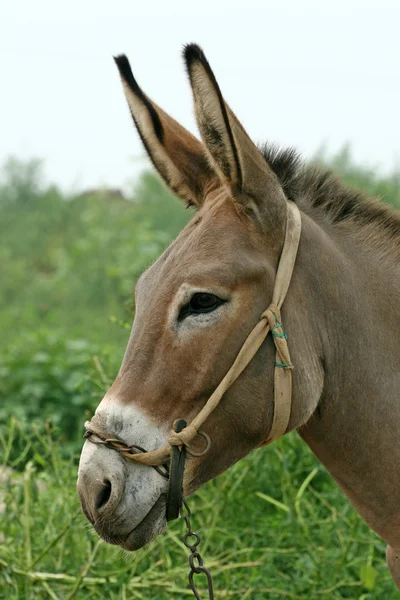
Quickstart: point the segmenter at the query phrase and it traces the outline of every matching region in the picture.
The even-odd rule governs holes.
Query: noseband
[[[219,404],[224,394],[239,376],[255,355],[270,331],[274,342],[276,350],[274,376],[274,413],[272,426],[269,435],[264,444],[269,444],[286,432],[290,418],[292,399],[292,365],[289,352],[286,332],[282,324],[280,310],[286,296],[290,283],[297,254],[301,230],[301,218],[299,209],[292,201],[288,203],[285,239],[277,271],[271,305],[262,314],[259,321],[247,337],[231,367],[201,410],[188,426],[182,419],[176,422],[168,441],[169,445],[149,452],[135,445],[130,445],[119,439],[105,435],[90,422],[85,423],[86,432],[85,437],[93,443],[102,444],[119,452],[125,457],[138,463],[156,468],[158,472],[170,480],[167,502],[167,520],[174,520],[179,516],[183,499],[182,486],[185,457],[186,453],[196,456],[204,455],[210,447],[210,441],[207,435],[199,430],[202,425]],[[200,454],[195,454],[190,448],[190,444],[198,434],[203,436],[207,443],[206,449]]]

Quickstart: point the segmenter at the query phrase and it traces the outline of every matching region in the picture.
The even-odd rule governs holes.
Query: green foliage
[[[379,170],[355,164],[352,158],[350,146],[345,146],[335,155],[328,158],[323,149],[317,157],[317,162],[321,162],[330,166],[341,178],[345,183],[355,188],[363,190],[370,197],[377,197],[400,210],[400,171],[398,170],[388,174],[379,173]]]
[[[91,416],[94,407],[111,383],[111,378],[107,374],[111,360],[111,351],[104,348],[100,349],[84,340],[74,339],[45,332],[39,332],[28,336],[19,343],[6,348],[0,356],[0,396],[4,399],[0,407],[0,423],[6,423],[11,414],[19,420],[20,426],[23,430],[30,430],[33,423],[38,432],[44,435],[48,424],[57,431],[63,457],[70,456],[73,447],[77,448],[81,444],[84,421]],[[21,452],[22,448],[14,443],[11,454],[12,460]],[[26,454],[25,460],[31,459],[35,462],[35,450],[33,446]],[[18,440],[26,447],[22,436]]]
[[[132,289],[140,273],[150,265],[191,216],[166,190],[156,175],[145,173],[128,199],[104,193],[69,196],[43,183],[40,161],[21,162],[10,158],[0,174],[0,214],[2,225],[0,240],[0,327],[3,335],[0,351],[0,455],[4,466],[0,470],[0,599],[147,599],[188,598],[186,560],[180,539],[182,524],[174,523],[158,541],[128,560],[114,548],[98,543],[85,525],[75,494],[76,467],[81,444],[82,426],[117,373],[127,341],[134,310]],[[293,598],[311,600],[321,597],[367,600],[387,600],[396,594],[384,561],[384,544],[366,527],[304,444],[293,435],[253,454],[216,481],[210,482],[192,499],[206,560],[216,577],[217,598],[260,599]],[[346,181],[400,208],[400,173],[379,176],[372,170],[354,165],[346,149],[331,161]]]
[[[166,202],[169,196],[164,185],[161,180],[152,173],[147,172],[142,175],[137,187],[135,195],[141,201],[137,203],[138,211],[138,218],[151,223],[152,230],[164,232],[168,241],[177,236],[193,214],[191,211],[185,211],[177,201],[171,198]]]
[[[313,600],[320,598],[362,600],[390,600],[397,594],[384,560],[385,546],[364,524],[311,453],[295,434],[291,434],[272,446],[255,451],[219,478],[205,485],[189,502],[194,513],[193,524],[200,533],[202,554],[214,577],[217,598],[244,600],[282,599]],[[86,524],[78,504],[75,489],[77,454],[69,461],[60,458],[58,438],[24,431],[24,438],[36,451],[36,463],[28,462],[23,454],[12,462],[8,459],[10,447],[19,445],[20,426],[14,420],[1,439],[9,469],[1,471],[2,483],[0,502],[0,589],[0,599],[13,600],[28,599],[125,600],[182,600],[192,597],[187,584],[187,552],[181,543],[184,530],[182,521],[169,524],[167,531],[148,547],[128,557],[119,550],[98,541]],[[15,463],[25,465],[21,474],[10,468]],[[199,576],[198,583],[201,590],[205,582]],[[42,462],[47,465],[45,470],[37,468]]]
[[[25,206],[37,200],[43,192],[43,186],[42,165],[40,160],[35,159],[25,162],[20,161],[14,156],[8,158],[0,171],[0,209]]]
[[[26,330],[47,327],[60,329],[70,334],[104,340],[110,336],[119,342],[118,328],[106,321],[113,315],[119,319],[132,318],[132,287],[139,274],[150,265],[177,232],[177,224],[182,224],[186,215],[176,200],[166,193],[155,175],[144,175],[147,186],[156,192],[155,197],[165,212],[163,216],[164,229],[159,226],[155,209],[146,213],[145,206],[133,198],[129,200],[117,199],[101,195],[66,198],[54,186],[38,193],[39,185],[33,173],[37,165],[21,166],[21,174],[26,173],[26,181],[15,182],[15,163],[11,162],[12,168],[0,189],[0,206],[3,228],[0,244],[0,260],[2,268],[2,285],[0,299],[0,321],[3,337],[14,336],[16,328]],[[21,189],[27,195],[22,202]]]

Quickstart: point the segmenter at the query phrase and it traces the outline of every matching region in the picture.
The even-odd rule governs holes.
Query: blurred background
[[[146,93],[195,134],[191,95],[181,57],[182,44],[194,41],[203,46],[225,97],[255,141],[295,146],[306,159],[331,166],[345,182],[400,208],[400,75],[398,70],[400,6],[397,1],[288,1],[204,2],[164,1],[64,2],[3,0],[0,4],[0,332],[0,599],[187,598],[185,555],[180,539],[182,524],[176,523],[150,547],[128,558],[119,551],[98,542],[84,524],[74,489],[84,421],[89,417],[116,374],[122,358],[134,314],[132,290],[138,276],[157,257],[191,217],[150,168],[130,118],[112,55],[125,52],[136,76]],[[217,598],[258,599],[300,598],[309,600],[318,597],[386,600],[398,597],[384,563],[384,544],[366,528],[323,469],[294,434],[247,458],[219,479],[206,485],[193,499],[196,522],[204,536],[206,559],[216,576]]]

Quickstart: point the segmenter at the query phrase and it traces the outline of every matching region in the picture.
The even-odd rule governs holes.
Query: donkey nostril
[[[96,509],[99,510],[104,506],[106,505],[110,498],[111,494],[112,486],[111,482],[107,479],[106,478],[103,482],[103,486],[101,490],[99,492],[96,501]]]

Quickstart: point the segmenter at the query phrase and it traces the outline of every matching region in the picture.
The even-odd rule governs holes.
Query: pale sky
[[[134,177],[147,163],[141,159],[143,151],[132,125],[112,55],[120,53],[128,54],[136,78],[147,94],[196,135],[191,95],[181,56],[182,44],[195,41],[203,47],[226,99],[255,141],[270,141],[297,147],[307,158],[324,142],[333,153],[346,142],[351,142],[356,159],[386,170],[400,165],[400,0],[264,0],[141,0],[67,0],[0,0],[0,164],[10,153],[22,158],[39,157],[44,159],[48,178],[70,189],[79,189],[101,184],[119,187]]]

